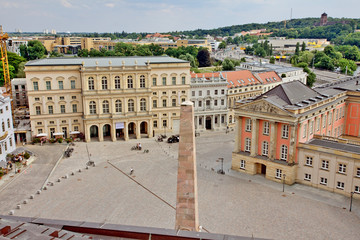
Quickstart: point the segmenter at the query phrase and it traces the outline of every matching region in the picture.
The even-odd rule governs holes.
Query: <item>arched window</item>
[[[10,127],[10,119],[7,119],[7,123],[9,129]]]
[[[94,78],[93,77],[89,77],[88,80],[88,89],[90,90],[94,90]]]
[[[5,124],[6,123],[2,122],[2,131],[5,132]]]
[[[129,99],[128,102],[128,112],[134,112],[134,100],[133,99]]]
[[[133,88],[133,80],[132,76],[128,76],[127,78],[128,88]]]
[[[262,155],[264,156],[268,156],[269,146],[268,142],[267,141],[263,141],[262,148]]]
[[[102,104],[103,109],[103,113],[109,113],[109,102],[106,100],[104,100]]]
[[[95,101],[90,101],[89,106],[90,114],[96,114],[96,105]]]
[[[102,79],[102,89],[104,90],[108,89],[107,77],[105,76],[103,76]]]
[[[230,115],[229,118],[229,123],[232,123],[232,115]]]
[[[144,98],[143,97],[140,101],[140,111],[146,111],[146,99]]]
[[[122,104],[121,100],[116,100],[115,103],[115,112],[118,112],[116,113],[122,112]]]
[[[146,76],[142,75],[140,77],[140,88],[145,88],[145,77]]]
[[[114,86],[115,84],[115,89],[120,89],[121,87],[120,77],[119,76],[115,76],[115,82]]]
[[[281,158],[280,156],[281,160],[287,160],[288,154],[288,147],[286,145],[282,145],[281,148]]]

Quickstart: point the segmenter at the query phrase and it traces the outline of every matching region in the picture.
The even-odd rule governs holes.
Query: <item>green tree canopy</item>
[[[234,70],[235,66],[233,62],[229,59],[227,58],[226,57],[222,63],[222,69],[225,71],[230,71]]]
[[[200,50],[197,55],[197,59],[199,63],[199,67],[206,67],[211,66],[210,54],[207,49],[204,48]]]
[[[27,47],[26,45],[22,45],[20,46],[20,50],[21,56],[27,59],[28,60],[32,60],[44,58],[46,56],[47,52],[46,48],[43,45],[40,41],[36,40],[30,40],[32,41],[28,41]]]

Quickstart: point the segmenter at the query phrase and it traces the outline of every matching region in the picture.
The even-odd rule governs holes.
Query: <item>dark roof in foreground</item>
[[[337,150],[346,152],[350,152],[360,154],[360,146],[351,144],[341,143],[333,141],[318,139],[313,139],[308,142],[309,145],[314,145],[322,147],[329,148]]]
[[[93,67],[97,66],[102,67],[106,67],[110,66],[110,61],[112,66],[123,66],[123,62],[125,66],[146,66],[148,61],[150,64],[171,63],[187,63],[188,61],[183,60],[174,58],[167,56],[132,56],[130,57],[98,57],[78,58],[72,57],[74,58],[65,58],[67,57],[59,58],[47,58],[30,61],[25,66],[45,66],[68,65],[82,65],[83,62],[85,67]]]
[[[179,239],[184,240],[188,239],[217,240],[255,240],[260,238],[236,236],[203,232],[182,231],[182,230],[177,231],[173,229],[166,229],[147,227],[142,227],[103,223],[58,220],[52,219],[44,219],[32,217],[4,216],[0,214],[0,239],[40,239],[100,239],[150,239],[155,240],[166,239],[170,239],[174,240]]]

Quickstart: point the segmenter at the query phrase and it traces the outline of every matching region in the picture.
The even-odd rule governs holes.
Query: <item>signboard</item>
[[[124,129],[124,122],[116,122],[115,124],[115,128],[118,129]]]

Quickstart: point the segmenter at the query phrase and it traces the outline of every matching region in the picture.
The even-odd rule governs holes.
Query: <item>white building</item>
[[[1,95],[0,96],[0,119],[1,123],[0,132],[0,162],[5,161],[6,163],[6,155],[14,151],[16,147],[15,144],[14,133],[12,117],[11,106],[11,101],[9,97],[5,97]]]
[[[192,74],[190,86],[190,93],[191,91],[190,99],[194,104],[194,113],[195,117],[194,121],[196,130],[200,132],[207,130],[213,130],[217,131],[226,129],[228,125],[227,91],[227,81],[225,77],[223,77],[221,73],[217,72],[218,73],[203,73],[198,75]]]

